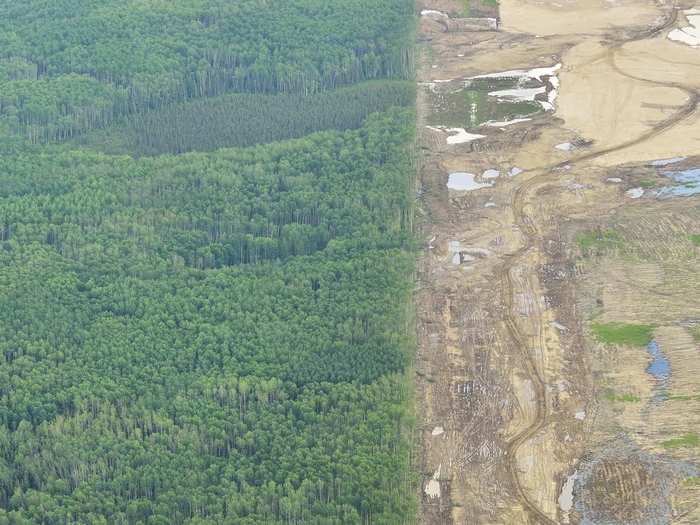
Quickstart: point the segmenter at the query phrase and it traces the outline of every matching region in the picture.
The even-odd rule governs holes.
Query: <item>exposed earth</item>
[[[469,14],[457,0],[419,1],[421,61],[418,99],[421,172],[420,209],[424,251],[419,264],[416,304],[419,351],[416,363],[423,471],[419,524],[525,524],[647,525],[700,523],[700,127],[700,47],[692,45],[693,22],[700,22],[700,3],[644,0],[501,0],[499,8],[472,0]],[[620,324],[648,326],[654,340],[647,345],[611,344],[595,336],[593,326]],[[672,31],[688,31],[681,40],[668,38]]]

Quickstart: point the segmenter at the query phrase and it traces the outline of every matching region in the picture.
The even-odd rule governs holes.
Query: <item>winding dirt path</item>
[[[671,116],[656,124],[648,131],[622,144],[593,151],[562,162],[529,171],[533,175],[515,191],[511,203],[516,223],[524,235],[526,242],[518,251],[508,256],[497,272],[505,292],[507,312],[505,321],[511,338],[516,347],[520,349],[525,365],[525,371],[535,386],[536,398],[536,415],[532,423],[517,434],[508,442],[507,451],[508,470],[521,499],[534,521],[550,525],[557,525],[556,521],[547,516],[528,495],[520,480],[517,458],[519,449],[547,425],[549,416],[546,384],[533,357],[528,350],[524,337],[519,328],[514,312],[513,300],[515,293],[511,272],[530,251],[535,249],[543,240],[535,223],[526,212],[525,208],[533,191],[550,182],[553,176],[551,171],[566,165],[573,165],[590,160],[643,143],[672,128],[696,112],[700,101],[700,92],[696,89],[686,85],[674,82],[662,82],[630,75],[616,65],[615,56],[625,43],[654,37],[676,23],[678,10],[674,5],[672,13],[661,25],[625,41],[616,43],[607,51],[607,57],[615,71],[627,78],[656,85],[675,88],[684,91],[688,96],[688,101]],[[674,522],[684,517],[679,515]]]

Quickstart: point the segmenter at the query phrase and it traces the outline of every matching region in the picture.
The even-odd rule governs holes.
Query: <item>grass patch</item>
[[[700,344],[700,325],[698,326],[694,326],[689,328],[689,330],[694,339],[697,344]]]
[[[463,10],[464,16],[474,16],[478,17],[487,14],[490,16],[497,16],[499,3],[498,0],[463,0],[464,9]],[[489,11],[488,13],[484,13],[483,11]]]
[[[584,255],[588,255],[594,252],[599,252],[605,249],[616,248],[620,247],[622,244],[622,238],[614,230],[598,230],[592,231],[579,232],[576,236],[576,241],[581,251]]]
[[[653,188],[657,186],[657,181],[649,179],[645,179],[638,182],[638,185],[643,188],[650,189],[648,188]]]
[[[651,341],[653,333],[654,326],[648,325],[643,325],[619,323],[596,323],[591,325],[592,330],[597,340],[607,344],[614,344],[644,347]]]
[[[674,395],[668,396],[668,400],[690,401],[700,401],[700,394],[696,394],[694,395]]]
[[[605,398],[610,401],[615,402],[622,402],[637,403],[642,400],[637,396],[632,394],[623,394],[617,393],[612,390],[608,390],[605,394]]]
[[[672,449],[688,447],[695,447],[700,446],[700,436],[690,433],[692,434],[687,434],[680,437],[668,440],[663,442],[662,446],[667,449]]]
[[[700,234],[693,234],[689,236],[689,237],[692,244],[698,247],[700,247]]]
[[[691,477],[690,477],[683,480],[683,485],[688,486],[700,486],[700,477],[695,476]]]
[[[467,129],[479,126],[485,122],[492,120],[500,121],[529,116],[542,112],[541,104],[531,101],[506,101],[490,96],[489,92],[502,89],[513,89],[517,87],[517,81],[512,79],[482,79],[473,82],[467,87],[457,92],[431,94],[431,104],[436,108],[429,117],[428,122],[433,125],[441,125],[451,127],[459,127]]]

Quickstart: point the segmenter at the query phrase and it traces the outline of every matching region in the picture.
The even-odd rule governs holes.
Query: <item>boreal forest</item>
[[[412,310],[415,94],[413,78],[414,3],[409,0],[0,0],[0,525],[283,525],[394,525],[412,522],[416,478],[412,472]]]

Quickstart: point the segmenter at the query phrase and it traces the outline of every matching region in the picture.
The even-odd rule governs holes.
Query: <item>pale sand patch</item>
[[[616,65],[625,72],[634,76],[662,82],[674,82],[700,89],[700,50],[677,44],[661,37],[650,40],[643,40],[626,44],[622,48],[616,55]]]
[[[519,449],[517,461],[521,472],[527,472],[527,476],[521,476],[520,481],[530,497],[537,503],[538,508],[553,519],[557,517],[559,489],[556,479],[564,476],[568,466],[559,461],[557,455],[553,452],[561,450],[562,443],[551,425],[527,442]]]
[[[439,481],[442,465],[439,465],[438,470],[434,474],[432,478],[426,485],[424,490],[426,495],[430,498],[440,498],[441,494],[441,490]]]
[[[700,348],[688,331],[680,326],[662,326],[655,331],[656,341],[663,350],[665,355],[669,361],[671,370],[670,394],[681,396],[695,396],[700,395],[700,387],[697,382],[700,375]],[[681,434],[683,424],[687,424],[687,422],[678,421]],[[700,423],[700,414],[696,415],[696,423]]]
[[[599,0],[582,0],[558,4],[553,2],[539,2],[531,0],[500,0],[499,5],[503,30],[510,31],[531,33],[539,36],[569,34],[600,33],[608,32],[612,28],[654,24],[662,12],[652,2],[628,1],[612,6],[607,2]]]
[[[517,413],[509,423],[508,430],[508,434],[514,434],[525,426],[535,418],[537,407],[536,403],[537,398],[533,382],[528,378],[524,378],[517,374],[513,374],[512,379],[513,389],[513,393],[516,397],[519,409]]]
[[[612,166],[630,162],[643,162],[671,156],[679,156],[700,151],[700,112],[696,111],[693,115],[677,124],[673,128],[639,144],[604,156],[596,159],[595,163],[601,165]]]
[[[565,69],[561,74],[562,87],[558,103],[558,116],[564,119],[566,127],[574,130],[583,136],[607,148],[622,145],[650,131],[654,125],[665,120],[687,101],[688,97],[684,91],[671,87],[660,86],[628,78],[614,69],[606,49],[597,42],[589,40],[571,49],[564,57]],[[641,148],[647,149],[647,142]]]

